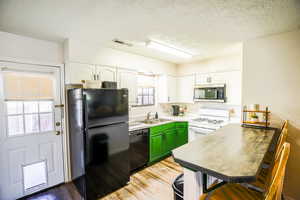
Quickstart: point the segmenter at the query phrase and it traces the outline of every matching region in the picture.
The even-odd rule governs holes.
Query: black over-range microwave
[[[224,84],[209,84],[205,85],[196,85],[194,89],[194,101],[203,101],[220,102],[225,102],[226,100],[226,85]]]

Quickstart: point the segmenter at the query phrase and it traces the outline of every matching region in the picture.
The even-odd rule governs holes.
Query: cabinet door
[[[188,129],[186,128],[178,128],[177,130],[176,145],[178,147],[183,145],[187,143],[188,141]]]
[[[164,151],[166,151],[163,153],[167,154],[168,153],[175,148],[176,148],[176,138],[177,134],[176,129],[172,129],[174,130],[169,130],[165,131],[165,136],[164,147],[165,147]]]
[[[165,103],[176,102],[177,100],[177,77],[165,75],[160,75],[158,78],[158,100],[159,103]]]
[[[225,72],[224,75],[226,78],[225,82],[226,84],[226,91],[227,103],[237,105],[241,105],[241,96],[242,90],[241,85],[242,82],[241,71],[232,71],[230,72]]]
[[[157,89],[157,93],[158,95],[157,94],[158,103],[167,103],[168,101],[168,95],[167,80],[167,76],[165,75],[159,75],[158,77],[158,81],[157,85],[158,85]]]
[[[153,136],[150,137],[150,162],[154,161],[154,160],[158,159],[162,156],[164,151],[163,148],[163,134],[161,133],[162,134],[157,134]]]
[[[225,82],[225,80],[224,73],[215,73],[211,74],[212,83],[215,84],[224,84]]]
[[[67,83],[77,84],[81,84],[81,81],[84,80],[96,80],[95,65],[76,63],[69,63],[68,70],[66,70],[66,76],[69,77],[69,80],[67,80]]]
[[[137,98],[137,73],[136,71],[126,70],[118,70],[118,82],[119,88],[127,88],[129,93],[129,103],[131,104],[135,104],[137,101],[136,96]]]
[[[201,84],[199,85],[204,84],[211,84],[212,82],[212,77],[210,73],[206,73],[208,74],[196,74],[195,79],[195,83],[197,84]]]
[[[116,77],[117,73],[116,72],[116,68],[103,66],[97,66],[97,73],[99,80],[104,81],[116,81]]]
[[[178,102],[189,103],[193,102],[194,90],[194,85],[195,77],[194,75],[190,75],[188,76],[178,77],[177,82],[177,90],[178,88],[177,94]]]
[[[168,98],[168,102],[176,102],[177,100],[177,78],[172,76],[168,76],[167,78],[167,82]]]

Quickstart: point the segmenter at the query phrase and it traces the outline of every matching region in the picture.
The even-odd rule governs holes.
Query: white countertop
[[[197,116],[188,115],[182,116],[178,116],[164,115],[166,116],[162,116],[158,117],[161,119],[166,119],[170,121],[159,122],[154,124],[150,124],[142,123],[138,125],[130,125],[130,123],[134,123],[134,121],[130,122],[129,123],[129,131],[139,130],[141,129],[150,128],[152,127],[161,125],[173,122],[187,122],[193,119],[197,118]]]

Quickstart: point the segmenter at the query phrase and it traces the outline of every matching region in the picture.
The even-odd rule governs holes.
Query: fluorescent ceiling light
[[[147,47],[150,48],[155,49],[159,51],[174,55],[179,57],[186,58],[191,58],[192,56],[192,54],[188,53],[176,48],[169,46],[153,41],[149,41],[147,44]]]

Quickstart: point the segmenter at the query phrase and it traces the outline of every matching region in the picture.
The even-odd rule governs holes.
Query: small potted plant
[[[256,113],[253,113],[251,117],[251,121],[254,122],[258,122],[259,117],[258,116]]]

